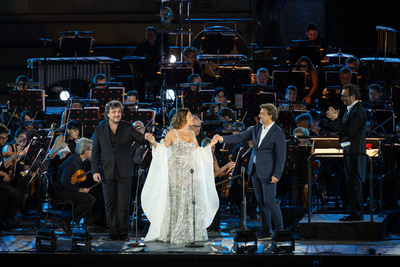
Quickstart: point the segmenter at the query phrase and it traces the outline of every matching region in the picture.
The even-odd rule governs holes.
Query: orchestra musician
[[[231,161],[221,167],[219,166],[217,158],[215,154],[215,146],[213,146],[212,149],[213,161],[213,165],[214,177],[216,180],[216,182],[227,177],[228,172],[230,172],[235,164],[235,162]],[[221,205],[220,205],[212,223],[209,228],[210,229],[214,231],[220,231],[220,220]],[[204,138],[201,144],[202,147],[208,146],[211,142],[211,138]],[[222,198],[222,190],[221,188],[217,188],[217,190],[218,196],[220,200],[220,204],[221,204]],[[225,185],[229,185],[229,181],[222,185],[223,188]]]
[[[27,85],[23,86],[22,86],[23,83],[27,83],[29,82],[29,78],[28,77],[24,75],[19,75],[21,76],[18,76],[15,82],[15,83],[19,83],[22,85],[17,86],[16,86],[12,89],[15,91],[26,91],[30,88]]]
[[[193,68],[193,73],[200,75],[201,75],[201,67],[199,61],[197,60],[198,50],[194,47],[186,47],[183,51],[183,58],[185,63],[187,63],[187,67],[189,67]]]
[[[0,230],[4,230],[8,228],[10,220],[14,218],[18,210],[18,206],[21,201],[21,194],[17,189],[10,185],[11,179],[4,165],[3,153],[1,151],[0,164]],[[8,138],[9,129],[4,125],[0,123],[0,149],[2,149],[6,142]]]
[[[96,201],[95,197],[89,193],[90,188],[81,187],[80,183],[87,179],[82,179],[85,175],[79,178],[80,171],[83,170],[85,160],[90,160],[92,151],[92,140],[85,138],[81,138],[76,143],[75,153],[62,163],[58,170],[56,180],[54,184],[52,194],[55,199],[67,199],[79,204],[74,206],[73,215],[74,213],[74,221],[77,225],[83,217],[91,214],[90,210]],[[70,225],[72,218],[70,214],[69,216],[60,220],[59,223],[65,233],[69,235],[72,233]]]
[[[49,152],[49,158],[51,159],[51,163],[49,171],[54,179],[56,176],[58,168],[67,158],[75,153],[76,144],[80,137],[80,124],[76,121],[72,120],[66,125],[66,129],[65,133],[58,136]]]
[[[272,104],[262,104],[260,107],[260,124],[249,128],[245,131],[237,135],[223,136],[216,135],[215,138],[222,143],[236,143],[253,140],[253,147],[251,156],[249,162],[247,173],[252,176],[252,182],[255,194],[260,211],[262,223],[262,231],[259,235],[259,238],[262,239],[271,237],[271,216],[276,230],[284,230],[282,215],[279,206],[275,200],[277,183],[282,175],[286,159],[286,142],[285,135],[281,128],[275,124],[278,114],[277,108]]]
[[[294,64],[298,67],[300,71],[304,71],[306,74],[306,88],[303,89],[297,92],[301,100],[307,102],[307,105],[310,105],[312,100],[316,97],[317,93],[318,83],[318,74],[316,69],[314,65],[308,57],[304,56],[303,56]]]
[[[27,152],[26,148],[27,142],[27,135],[25,130],[20,129],[15,132],[14,136],[14,140],[10,143],[3,146],[2,150],[4,157],[4,165],[8,173],[8,175],[11,181],[9,183],[18,190],[22,197],[21,203],[19,203],[21,211],[26,212],[25,207],[25,203],[28,198],[29,194],[29,189],[28,185],[30,178],[22,175],[19,173],[29,169],[29,165],[25,165],[22,160]]]
[[[307,108],[305,105],[297,103],[291,104],[292,103],[288,104],[283,104],[278,107],[278,111],[282,111],[299,110],[306,110]],[[286,88],[285,98],[289,101],[296,101],[297,99],[298,91],[296,87],[292,85],[291,85]]]
[[[267,85],[268,83],[269,76],[269,72],[268,69],[264,68],[261,68],[257,70],[256,79],[257,84],[260,85]]]
[[[217,103],[214,105],[210,105],[210,107],[208,110],[208,115],[213,115],[217,117],[218,111],[227,105],[222,103],[227,103],[227,92],[223,87],[219,87],[213,90],[212,98],[211,103]]]
[[[131,90],[126,93],[125,103],[135,103],[139,102],[139,97],[138,92],[134,91],[135,90]],[[124,110],[128,110],[132,112],[137,111],[135,106],[134,105],[124,106]]]

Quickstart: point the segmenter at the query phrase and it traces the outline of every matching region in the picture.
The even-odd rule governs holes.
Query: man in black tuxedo
[[[250,127],[245,131],[235,135],[227,136],[222,136],[216,135],[217,140],[223,143],[236,143],[253,140],[253,146],[252,153],[249,160],[248,173],[252,178],[252,182],[256,198],[260,211],[262,222],[262,231],[259,235],[259,239],[269,238],[271,235],[271,217],[275,226],[275,230],[284,230],[282,215],[279,206],[276,201],[276,193],[277,183],[282,175],[286,159],[286,141],[284,132],[275,123],[278,116],[277,108],[272,104],[264,104],[260,106],[260,124]]]
[[[341,93],[343,102],[348,107],[341,121],[339,118],[339,111],[330,107],[326,114],[328,118],[332,120],[331,127],[338,132],[340,145],[343,147],[343,153],[366,153],[366,114],[362,104],[358,101],[361,95],[357,87],[353,84],[345,85]],[[347,182],[351,210],[350,215],[340,219],[342,221],[357,221],[363,219],[362,188],[362,184],[365,180],[366,176],[366,160],[365,156],[358,156],[344,155],[344,165],[345,175]]]
[[[110,227],[109,237],[113,240],[127,240],[129,231],[129,216],[131,196],[132,181],[134,174],[133,162],[134,150],[134,142],[145,143],[145,135],[139,132],[129,123],[121,120],[123,107],[121,102],[112,99],[105,107],[106,121],[97,126],[93,138],[93,145],[91,165],[92,167],[93,179],[98,182],[102,182],[107,220]]]

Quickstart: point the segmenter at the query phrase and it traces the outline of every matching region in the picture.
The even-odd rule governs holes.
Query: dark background
[[[7,100],[9,89],[6,84],[15,81],[16,77],[22,74],[27,75],[26,59],[30,58],[43,57],[44,51],[39,38],[48,38],[53,40],[46,52],[48,57],[54,57],[57,52],[60,31],[77,30],[92,31],[94,39],[94,55],[107,56],[119,59],[133,52],[136,45],[144,39],[144,29],[148,26],[152,25],[159,29],[159,1],[151,0],[42,0],[1,0],[0,5],[0,84],[1,104]],[[251,18],[260,20],[260,24],[250,22],[205,24],[201,22],[192,22],[193,38],[208,26],[221,25],[235,29],[248,47],[252,42],[265,46],[271,50],[278,64],[285,62],[287,54],[286,49],[291,40],[303,37],[308,22],[314,22],[320,27],[320,35],[324,36],[335,53],[340,47],[343,53],[349,53],[359,57],[370,57],[376,55],[377,33],[375,29],[377,25],[399,29],[400,20],[396,19],[397,11],[393,1],[367,1],[277,0],[259,1],[255,0],[192,0],[192,18]],[[178,2],[172,1],[167,4],[174,11],[174,21],[166,30],[177,30],[179,21]],[[175,36],[170,36],[170,46],[176,46]],[[126,71],[122,62],[119,70]],[[249,48],[247,56],[251,56],[251,48]],[[171,48],[172,54],[178,50]]]

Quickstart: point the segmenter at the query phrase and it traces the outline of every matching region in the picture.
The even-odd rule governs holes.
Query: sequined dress
[[[152,151],[153,158],[149,170],[142,192],[141,198],[143,210],[150,222],[150,226],[144,241],[160,241],[178,244],[198,241],[207,240],[207,227],[211,224],[219,206],[219,202],[218,195],[216,191],[213,173],[213,160],[210,146],[202,147],[196,147],[196,143],[189,143],[181,141],[175,131],[178,140],[174,142],[167,148],[162,140]],[[194,228],[193,219],[195,215],[195,240],[193,240],[193,230]],[[195,205],[193,205],[193,194],[195,198]],[[193,169],[193,177],[190,170]],[[193,213],[193,206],[196,207]]]
[[[193,215],[196,217],[196,240],[203,240],[207,239],[207,232],[201,209],[197,208],[193,214],[193,194],[195,197],[195,204],[199,204],[200,199],[197,193],[198,191],[196,173],[193,173],[193,180],[190,170],[194,168],[191,162],[190,157],[193,152],[196,148],[196,143],[189,143],[180,141],[177,133],[175,133],[179,139],[171,144],[172,155],[169,159],[168,165],[169,187],[169,194],[163,221],[163,226],[161,229],[160,240],[173,243],[184,243],[193,241]]]

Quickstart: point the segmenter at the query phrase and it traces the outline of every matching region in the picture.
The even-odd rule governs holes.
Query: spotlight
[[[276,253],[282,252],[287,253],[292,253],[295,249],[295,240],[292,232],[290,231],[275,231],[275,232],[272,237],[271,242],[272,242],[271,247],[272,251]]]
[[[65,101],[69,99],[70,98],[70,94],[68,90],[63,90],[61,91],[59,96],[61,100]]]
[[[171,100],[174,101],[175,99],[175,91],[172,89],[167,89],[166,92],[166,98],[167,100]]]
[[[39,251],[55,251],[57,248],[57,242],[56,244],[57,237],[53,229],[48,229],[42,228],[37,230],[36,237],[36,249]]]
[[[86,230],[74,230],[72,236],[72,250],[75,252],[90,252],[92,251],[92,247],[91,243],[92,237]]]
[[[169,61],[171,63],[175,63],[176,61],[176,56],[175,55],[171,55]]]

